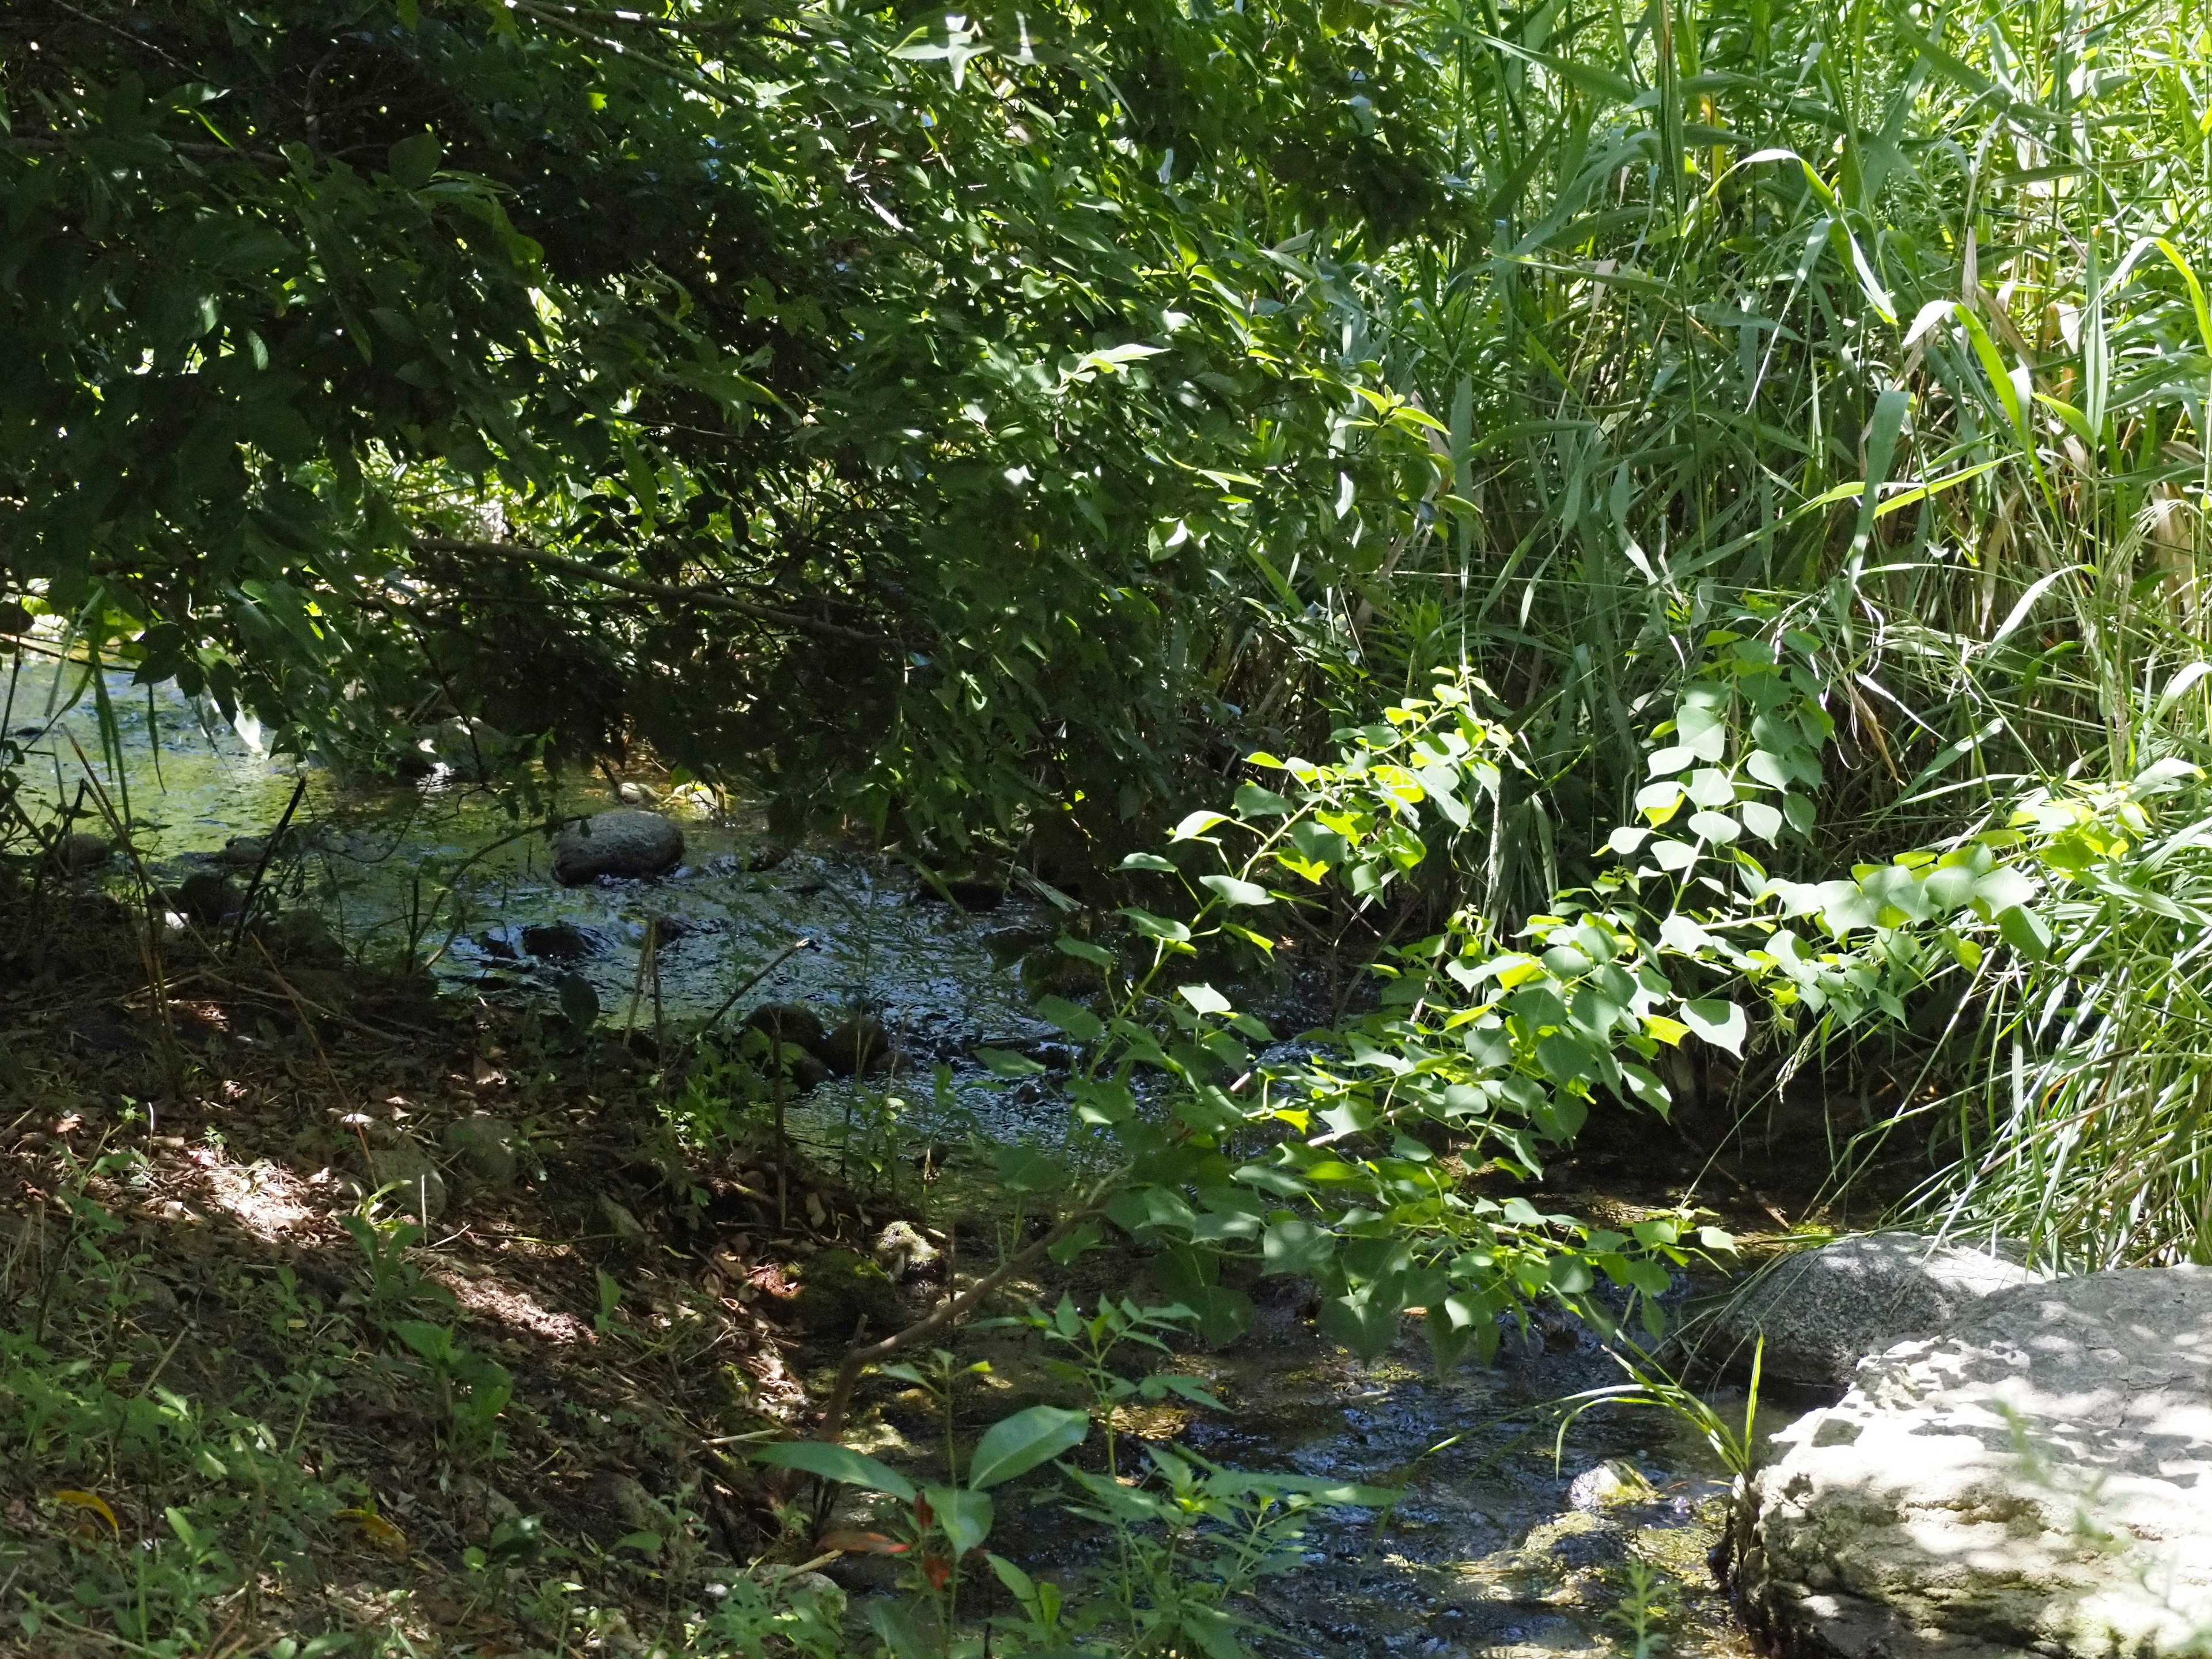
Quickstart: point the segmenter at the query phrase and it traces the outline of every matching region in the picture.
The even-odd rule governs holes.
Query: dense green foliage
[[[1249,574],[1178,524],[1209,507],[1254,445],[1306,448],[1342,414],[1337,373],[1303,361],[1307,304],[1285,313],[1297,269],[1261,245],[1296,227],[1301,204],[1370,205],[1400,231],[1436,196],[1421,160],[1391,148],[1414,124],[1346,104],[1352,82],[1396,85],[1405,41],[1331,28],[1297,7],[1199,22],[1144,7],[1102,35],[1045,11],[945,32],[838,6],[684,9],[659,20],[556,7],[341,5],[260,20],[223,6],[12,9],[7,29],[7,559],[87,636],[356,764],[422,720],[470,714],[574,759],[646,738],[678,763],[864,806],[957,828],[1086,793],[1125,817],[1173,785],[1203,739]],[[1278,149],[1297,183],[1282,200],[1247,199],[1255,153]],[[1112,87],[1147,87],[1146,128],[1163,152],[1134,148]],[[1165,149],[1206,167],[1177,180]]]
[[[1117,1225],[1211,1337],[1233,1338],[1251,1311],[1226,1263],[1315,1279],[1329,1334],[1371,1355],[1417,1307],[1445,1362],[1547,1298],[1610,1323],[1698,1238],[1689,1211],[1624,1233],[1483,1188],[1535,1182],[1599,1103],[1742,1113],[1818,1094],[1840,1179],[1882,1174],[1925,1218],[2017,1235],[2057,1265],[2208,1259],[2212,702],[2202,567],[2212,483],[2212,33],[2197,6],[1784,4],[1123,3],[943,14],[721,0],[613,8],[338,0],[273,17],[223,3],[27,3],[0,17],[0,561],[55,641],[241,708],[343,766],[391,767],[434,721],[486,720],[522,760],[577,763],[642,744],[697,775],[763,788],[793,817],[847,815],[921,860],[1114,873],[1115,917],[1060,940],[1087,994],[1043,1004],[1084,1053],[1069,1088],[1084,1145],[1114,1176],[1052,1236],[1063,1261]],[[1291,946],[1358,963],[1377,993],[1289,1060],[1222,988]]]

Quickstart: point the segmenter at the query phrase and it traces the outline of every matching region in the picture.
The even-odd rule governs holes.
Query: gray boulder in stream
[[[555,838],[552,849],[554,874],[564,885],[581,885],[604,876],[622,878],[651,878],[663,874],[682,861],[685,841],[681,829],[661,813],[639,809],[621,809],[601,812],[562,830]]]
[[[1859,1359],[1910,1337],[1935,1334],[1990,1294],[2039,1280],[2042,1275],[2002,1255],[1945,1244],[1911,1232],[1883,1232],[1851,1237],[1792,1255],[1769,1267],[1714,1316],[1717,1340],[1708,1340],[1707,1350],[1748,1365],[1755,1344],[1763,1335],[1762,1376],[1803,1385],[1847,1388]]]
[[[1847,1659],[1900,1659],[1913,1655],[2148,1659],[2201,1651],[2212,1630],[2212,1268],[2179,1267],[2107,1272],[2016,1287],[1990,1296],[1943,1334],[1899,1345],[1864,1363],[1840,1405],[1810,1413],[1773,1439],[1780,1455],[1752,1480],[1735,1582],[1745,1612],[1777,1652]]]

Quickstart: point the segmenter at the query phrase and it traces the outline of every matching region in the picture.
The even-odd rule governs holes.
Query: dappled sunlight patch
[[[287,1167],[264,1159],[244,1165],[226,1162],[212,1149],[204,1149],[198,1186],[207,1206],[227,1214],[255,1237],[270,1243],[296,1237],[313,1229],[322,1213],[313,1200],[308,1182]]]
[[[447,1289],[467,1312],[557,1344],[580,1343],[591,1340],[591,1329],[575,1316],[547,1308],[527,1290],[505,1280],[447,1271],[429,1275]]]

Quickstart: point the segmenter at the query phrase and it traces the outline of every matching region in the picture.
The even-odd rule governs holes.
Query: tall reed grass
[[[1751,593],[1814,603],[1836,656],[1828,691],[1838,728],[1819,836],[1783,872],[1817,879],[2178,761],[2212,752],[2204,569],[2212,387],[2212,21],[2193,0],[2030,0],[2029,4],[1550,3],[1514,11],[1449,0],[1419,11],[1467,164],[1464,217],[1451,234],[1306,268],[1317,326],[1436,417],[1439,489],[1382,539],[1328,615],[1279,613],[1252,662],[1327,699],[1332,672],[1413,680],[1437,663],[1466,661],[1510,711],[1533,762],[1486,899],[1510,924],[1577,879],[1644,778],[1641,735],[1709,618]],[[1889,1109],[1926,1132],[1943,1172],[1921,1196],[1936,1212],[2018,1232],[2074,1266],[2204,1256],[2212,1180],[2212,806],[2192,785],[2160,797],[2118,861],[2057,873],[2049,957],[1991,959],[1939,1032],[1909,1032]]]

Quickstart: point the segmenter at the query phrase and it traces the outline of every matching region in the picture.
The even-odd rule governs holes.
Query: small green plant
[[[449,1445],[462,1456],[495,1458],[503,1455],[503,1443],[496,1424],[513,1395],[513,1377],[506,1369],[459,1341],[451,1326],[410,1319],[394,1322],[391,1334],[428,1365],[443,1413],[450,1426]]]
[[[341,1224],[357,1246],[363,1268],[362,1305],[372,1322],[384,1329],[425,1294],[426,1279],[408,1259],[407,1253],[424,1237],[422,1227],[398,1214],[385,1215],[378,1204],[381,1193],[367,1197],[357,1209],[341,1218]]]
[[[1762,1373],[1764,1340],[1763,1335],[1755,1346],[1741,1425],[1725,1419],[1711,1403],[1671,1376],[1647,1355],[1638,1353],[1632,1358],[1613,1348],[1608,1354],[1630,1378],[1626,1382],[1583,1391],[1557,1402],[1563,1409],[1555,1439],[1555,1463],[1562,1460],[1566,1433],[1585,1412],[1603,1406],[1650,1407],[1668,1412],[1700,1434],[1731,1476],[1741,1483],[1754,1471],[1756,1461],[1755,1423]]]
[[[1023,1322],[1039,1332],[1048,1346],[1072,1351],[1074,1358],[1055,1358],[1047,1362],[1049,1373],[1084,1388],[1096,1403],[1104,1429],[1108,1474],[1119,1475],[1119,1423],[1122,1407],[1135,1400],[1155,1404],[1173,1396],[1212,1409],[1224,1409],[1202,1379],[1170,1370],[1153,1371],[1136,1379],[1123,1375],[1107,1364],[1116,1347],[1131,1342],[1165,1355],[1171,1352],[1164,1338],[1196,1322],[1196,1313],[1180,1304],[1140,1308],[1129,1299],[1101,1297],[1092,1316],[1083,1316],[1071,1296],[1064,1294],[1051,1315],[1032,1308]]]
[[[1658,1659],[1672,1647],[1672,1640],[1662,1626],[1676,1612],[1675,1586],[1641,1559],[1631,1556],[1624,1570],[1625,1587],[1620,1601],[1602,1616],[1621,1631],[1626,1639],[1626,1659]]]
[[[710,1613],[685,1626],[686,1650],[703,1659],[760,1659],[763,1655],[792,1656],[793,1659],[846,1659],[851,1650],[845,1627],[846,1596],[834,1585],[814,1576],[768,1568],[733,1577]]]
[[[854,1539],[854,1544],[904,1558],[911,1564],[901,1580],[908,1595],[905,1601],[877,1601],[869,1609],[870,1625],[899,1659],[927,1659],[931,1654],[951,1655],[958,1625],[959,1593],[968,1558],[981,1549],[992,1529],[995,1512],[989,1491],[1073,1449],[1087,1437],[1091,1424],[1085,1413],[1037,1405],[1002,1419],[985,1432],[969,1460],[964,1480],[958,1476],[957,1456],[948,1444],[951,1471],[945,1484],[919,1486],[882,1462],[842,1446],[822,1442],[784,1442],[757,1452],[758,1461],[884,1494],[896,1501],[888,1534]],[[959,1374],[947,1358],[930,1370],[904,1367],[925,1388],[935,1380],[949,1393],[951,1378]]]

